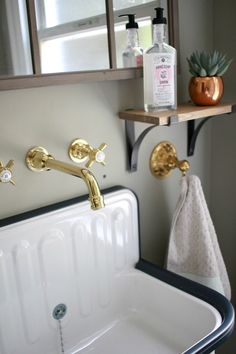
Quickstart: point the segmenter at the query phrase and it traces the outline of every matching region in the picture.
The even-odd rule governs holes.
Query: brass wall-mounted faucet
[[[102,196],[97,182],[94,176],[88,169],[75,166],[57,160],[47,152],[47,150],[42,147],[34,147],[27,152],[26,159],[26,163],[29,169],[33,171],[46,171],[51,169],[63,172],[83,179],[86,184],[88,188],[89,194],[89,199],[92,209],[96,210],[104,207],[104,201]]]

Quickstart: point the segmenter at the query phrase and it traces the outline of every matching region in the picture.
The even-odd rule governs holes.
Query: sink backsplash
[[[71,348],[77,344],[80,338],[84,338],[83,331],[83,323],[91,321],[91,331],[96,330],[96,319],[101,311],[107,312],[108,317],[110,304],[114,301],[114,277],[118,277],[120,272],[133,267],[139,258],[138,222],[137,203],[135,196],[128,190],[123,189],[105,194],[105,208],[95,212],[90,210],[89,203],[85,201],[79,202],[73,201],[72,205],[29,218],[23,220],[0,228],[0,282],[1,286],[0,299],[1,314],[0,319],[0,354],[51,354],[60,353],[60,342],[58,336],[58,324],[52,315],[55,306],[62,303],[67,305],[67,312],[62,322],[63,330],[65,334],[65,348]]]

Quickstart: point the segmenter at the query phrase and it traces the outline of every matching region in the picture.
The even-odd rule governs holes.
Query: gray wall
[[[212,145],[211,198],[211,208],[212,216],[218,236],[221,248],[229,274],[232,288],[232,302],[236,307],[236,260],[235,256],[236,246],[236,189],[235,185],[236,163],[236,159],[235,155],[236,151],[236,113],[232,116],[216,119],[212,126]],[[219,0],[215,0],[214,5],[214,46],[221,51],[228,54],[228,56],[235,59],[224,78],[225,86],[225,99],[235,103],[236,93],[236,37],[235,22],[236,4],[235,0],[229,0],[225,3]],[[218,353],[235,353],[236,343],[236,331],[230,339],[222,348]]]
[[[40,145],[46,148],[54,157],[63,161],[70,162],[67,151],[70,142],[78,136],[88,140],[90,144],[97,146],[104,141],[108,144],[107,153],[107,167],[97,166],[92,169],[102,189],[118,184],[132,188],[137,194],[140,200],[143,256],[162,264],[165,251],[171,215],[178,195],[180,175],[179,171],[174,171],[171,177],[163,181],[155,180],[149,171],[149,158],[154,145],[163,140],[170,140],[176,145],[180,158],[186,157],[186,125],[182,124],[177,126],[156,128],[146,137],[140,149],[138,172],[131,174],[126,171],[126,150],[124,128],[124,122],[118,119],[117,112],[121,109],[133,106],[134,98],[129,92],[135,92],[138,88],[142,91],[142,82],[129,81],[125,82],[111,82],[61,87],[42,88],[31,90],[22,90],[11,92],[4,92],[0,93],[1,119],[2,124],[0,142],[1,160],[6,163],[10,158],[15,160],[15,173],[16,186],[0,184],[1,203],[0,214],[4,217],[79,195],[87,193],[86,186],[82,181],[55,171],[40,173],[31,172],[25,165],[24,159],[28,149],[36,145]],[[199,146],[195,157],[191,158],[192,172],[199,174],[207,191],[209,182],[208,160],[209,142],[206,138],[207,130],[199,138]],[[137,135],[147,126],[140,123],[137,126]]]
[[[63,86],[3,92],[0,93],[1,120],[0,133],[0,159],[6,163],[9,159],[15,159],[15,173],[16,187],[0,184],[0,218],[5,217],[87,193],[86,187],[82,181],[55,171],[36,173],[29,171],[25,165],[24,158],[28,149],[36,145],[44,146],[55,158],[68,162],[67,149],[70,142],[77,137],[81,137],[89,141],[91,145],[97,146],[103,141],[107,143],[107,167],[97,166],[92,169],[101,187],[105,188],[115,185],[122,185],[132,189],[137,193],[140,203],[142,257],[162,265],[165,257],[171,218],[179,192],[180,171],[174,171],[168,179],[161,181],[153,179],[149,171],[149,159],[151,151],[157,143],[163,140],[170,140],[175,144],[180,158],[186,158],[187,128],[185,123],[170,127],[154,128],[141,145],[138,164],[138,172],[131,174],[126,171],[126,151],[124,129],[124,122],[117,117],[117,111],[130,107],[140,106],[142,102],[142,80],[131,80],[121,82],[109,82]],[[188,99],[187,89],[189,77],[185,58],[195,49],[211,49],[213,43],[212,0],[180,0],[181,74],[178,79],[179,89],[179,99],[183,101]],[[200,134],[197,144],[195,155],[189,159],[191,166],[191,173],[200,177],[207,200],[209,202],[211,193],[211,205],[222,239],[226,240],[225,229],[227,233],[227,247],[224,241],[226,257],[231,256],[231,241],[235,227],[233,214],[226,213],[230,218],[231,229],[218,219],[221,214],[215,207],[219,201],[214,199],[217,195],[222,204],[223,212],[233,206],[233,197],[231,204],[218,193],[219,188],[214,177],[221,176],[213,170],[219,163],[214,163],[217,155],[211,141],[213,123],[209,123]],[[232,172],[227,164],[224,169],[233,190]],[[145,128],[146,124],[136,123],[136,133],[139,134]],[[229,136],[225,134],[223,138],[229,140],[232,133],[228,132]],[[221,179],[225,181],[225,174]]]
[[[131,174],[126,171],[126,150],[124,128],[124,122],[117,117],[118,110],[142,105],[142,80],[133,80],[120,82],[107,82],[1,92],[0,96],[1,120],[0,159],[6,163],[10,158],[16,160],[15,171],[16,188],[10,185],[0,185],[1,204],[0,217],[5,217],[82,194],[87,193],[86,187],[82,181],[58,172],[33,173],[26,168],[24,160],[26,152],[33,146],[40,145],[46,148],[55,158],[69,162],[67,151],[69,143],[76,137],[81,137],[88,140],[91,145],[97,146],[104,141],[108,144],[107,155],[107,167],[97,166],[93,168],[94,173],[102,189],[116,184],[132,188],[138,195],[140,202],[142,256],[162,265],[166,250],[170,223],[173,211],[179,191],[180,171],[174,171],[171,177],[164,181],[156,180],[149,171],[149,159],[151,151],[157,143],[163,140],[170,140],[176,145],[180,159],[186,157],[186,123],[170,127],[155,128],[144,140],[140,150],[138,172]],[[202,47],[210,47],[212,42],[212,37],[207,30],[209,14],[204,14],[204,1],[180,0],[180,32],[183,39],[181,47],[181,63],[182,75],[179,80],[179,95],[183,99],[187,99],[187,84],[188,80],[185,58],[194,47],[194,43]],[[198,148],[194,157],[190,158],[191,172],[199,175],[205,188],[206,195],[209,196],[209,164],[210,144],[208,127],[201,136],[198,143]],[[145,128],[146,124],[136,123],[137,135]],[[207,7],[210,14],[212,1],[208,1]],[[189,29],[189,20],[194,14],[194,19]],[[198,30],[198,24],[201,19],[203,25]],[[208,38],[203,34],[208,32]]]

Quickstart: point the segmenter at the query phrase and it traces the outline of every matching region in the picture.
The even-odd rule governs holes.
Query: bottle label
[[[162,106],[169,106],[174,105],[175,101],[175,87],[174,76],[175,74],[174,69],[175,63],[175,59],[174,55],[167,53],[154,53],[153,56],[153,63],[152,61],[153,69],[153,101],[155,105]]]

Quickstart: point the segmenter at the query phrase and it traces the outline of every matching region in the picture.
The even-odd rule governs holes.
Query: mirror
[[[154,15],[154,8],[158,6],[164,7],[169,26],[169,37],[172,43],[178,50],[178,0],[61,0],[0,0],[0,90],[41,86],[64,83],[66,78],[66,82],[71,83],[89,80],[112,80],[133,78],[142,76],[142,70],[115,70],[123,67],[122,54],[126,44],[126,38],[125,19],[117,16],[126,13],[135,13],[139,26],[140,45],[145,49],[152,44],[152,31],[151,20]]]
[[[106,5],[105,0],[44,0],[36,0],[36,14],[41,66],[41,73],[67,72],[109,69],[108,42],[106,16]]]
[[[0,76],[7,76],[24,75],[33,74],[30,43],[28,24],[26,3],[25,0],[0,0]]]
[[[138,24],[139,28],[138,30],[139,42],[140,47],[144,49],[144,50],[148,48],[152,45],[152,18],[155,17],[155,8],[160,6],[164,8],[164,15],[168,20],[167,5],[167,0],[161,0],[157,1],[149,0],[131,0],[127,1],[121,0],[113,0],[114,6],[115,35],[116,43],[116,54],[117,68],[123,68],[124,66],[122,59],[122,53],[126,46],[127,39],[126,38],[126,29],[127,17],[119,17],[120,15],[125,14],[136,14],[135,20]],[[168,43],[168,31],[166,35]]]

